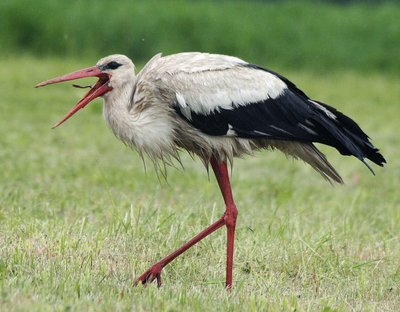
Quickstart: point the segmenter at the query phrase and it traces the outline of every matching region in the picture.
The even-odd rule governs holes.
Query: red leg
[[[234,239],[236,223],[238,212],[235,204],[233,198],[230,184],[228,171],[227,166],[225,162],[218,163],[213,157],[211,160],[211,164],[215,174],[223,196],[226,206],[226,210],[224,215],[225,219],[225,223],[227,227],[227,253],[226,276],[226,288],[229,289],[232,287],[233,255],[234,253]]]
[[[181,254],[201,240],[221,227],[225,224],[225,218],[224,214],[220,219],[205,229],[197,235],[190,240],[184,244],[178,249],[162,259],[147,270],[140,276],[136,280],[134,284],[135,286],[141,283],[144,285],[148,282],[152,283],[156,278],[158,286],[161,286],[161,272],[163,268]]]
[[[158,286],[161,286],[161,272],[164,267],[188,249],[204,238],[224,225],[227,225],[227,254],[226,277],[226,288],[229,289],[232,287],[233,253],[234,251],[234,239],[237,211],[232,195],[227,167],[225,162],[218,163],[213,157],[210,161],[219,185],[226,205],[226,210],[223,216],[215,222],[183,245],[178,249],[167,256],[152,266],[136,279],[134,285],[141,283],[145,286],[147,282],[157,281]]]

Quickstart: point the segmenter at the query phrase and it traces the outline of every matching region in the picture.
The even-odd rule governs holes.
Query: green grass
[[[270,66],[313,69],[321,72],[339,68],[351,68],[364,71],[379,70],[394,73],[400,72],[400,4],[388,1],[378,1],[345,5],[337,5],[323,1],[184,1],[180,0],[164,1],[142,1],[120,0],[116,5],[107,0],[86,1],[76,0],[62,1],[36,0],[34,5],[28,0],[1,0],[0,5],[0,51],[4,53],[33,53],[39,56],[73,56],[81,58],[84,54],[97,58],[113,53],[121,53],[133,56],[136,62],[144,62],[151,55],[161,52],[167,54],[185,51],[203,51],[237,55],[255,63],[260,63],[267,59]]]
[[[132,280],[150,265],[218,218],[224,209],[220,194],[213,177],[209,180],[200,162],[182,154],[185,170],[169,169],[168,182],[159,182],[149,163],[146,175],[139,157],[115,139],[102,121],[100,101],[94,103],[56,130],[49,129],[80,97],[84,91],[71,88],[68,83],[43,89],[33,89],[36,82],[92,64],[70,60],[38,60],[26,57],[0,60],[1,91],[0,157],[0,311],[7,311],[108,311],[113,310],[158,311],[266,311],[306,310],[335,311],[395,311],[400,303],[400,192],[400,162],[398,140],[400,79],[379,74],[364,75],[349,71],[338,71],[329,75],[279,70],[294,81],[312,97],[328,102],[356,119],[381,149],[390,164],[384,169],[377,168],[375,177],[356,159],[341,156],[331,149],[322,148],[347,182],[344,186],[331,187],[305,164],[288,160],[281,153],[259,152],[255,157],[235,161],[232,182],[239,211],[234,272],[234,289],[228,294],[224,289],[225,233],[223,229],[209,237],[165,268],[163,275],[164,286],[159,290],[153,285],[145,289],[131,287]]]

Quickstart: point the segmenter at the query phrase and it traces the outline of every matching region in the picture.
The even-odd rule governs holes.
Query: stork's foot
[[[157,263],[151,267],[147,270],[135,280],[134,285],[135,286],[137,286],[140,282],[145,288],[147,284],[148,283],[152,283],[155,279],[157,282],[157,286],[161,288],[162,283],[161,276],[161,272],[163,268],[163,264]]]

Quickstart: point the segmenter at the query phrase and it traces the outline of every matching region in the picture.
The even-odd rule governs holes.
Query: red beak
[[[85,69],[80,70],[58,77],[39,83],[35,87],[40,87],[52,84],[71,80],[88,77],[98,77],[99,79],[91,88],[91,90],[69,111],[59,122],[55,124],[52,128],[58,127],[60,125],[64,122],[74,114],[96,98],[112,90],[112,88],[108,84],[110,80],[110,75],[102,72],[97,66],[93,66]]]

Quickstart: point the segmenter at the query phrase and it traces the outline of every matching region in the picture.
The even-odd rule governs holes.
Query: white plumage
[[[252,153],[254,149],[265,148],[277,148],[294,157],[302,159],[310,164],[326,178],[330,177],[340,182],[340,178],[333,168],[312,144],[269,139],[270,135],[260,130],[255,130],[263,139],[240,138],[230,123],[225,134],[221,136],[212,136],[193,126],[178,116],[172,106],[176,105],[183,115],[191,122],[193,113],[207,115],[224,109],[228,110],[279,97],[287,88],[286,83],[274,74],[249,67],[245,67],[248,63],[234,57],[197,53],[182,53],[164,57],[159,54],[152,58],[136,76],[133,75],[134,65],[129,59],[122,55],[112,55],[99,60],[97,67],[115,61],[124,65],[113,71],[109,84],[120,92],[110,92],[104,95],[104,117],[114,134],[127,144],[137,149],[141,155],[147,154],[155,163],[159,160],[165,161],[178,156],[178,149],[183,148],[196,154],[207,164],[211,156],[215,155],[220,160],[228,160],[232,162],[234,157]],[[271,124],[271,128],[280,128]],[[281,130],[288,134],[288,130]]]

